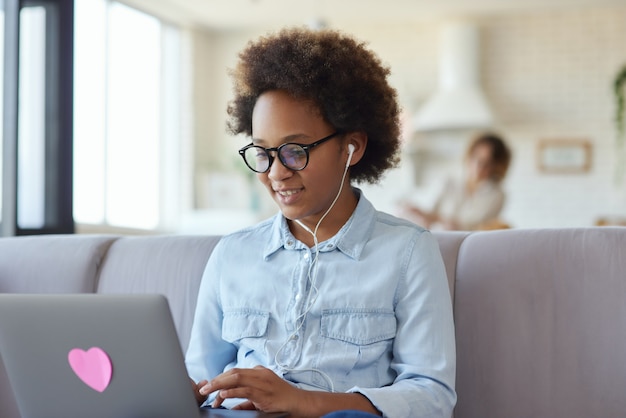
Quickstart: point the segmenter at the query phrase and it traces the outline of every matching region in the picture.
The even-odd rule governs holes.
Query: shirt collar
[[[320,252],[330,251],[336,248],[351,258],[358,259],[373,230],[376,211],[370,201],[366,199],[361,190],[357,188],[353,188],[358,198],[358,202],[354,212],[348,220],[336,234],[328,240],[318,244],[320,248]],[[263,255],[266,260],[276,252],[282,249],[289,250],[306,248],[304,244],[296,239],[289,229],[286,218],[280,212],[274,216],[271,227],[271,235],[264,249]]]

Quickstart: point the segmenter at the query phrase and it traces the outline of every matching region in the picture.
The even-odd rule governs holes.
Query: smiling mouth
[[[302,190],[300,189],[296,189],[298,190],[291,190],[277,191],[275,192],[281,196],[288,197],[298,193]]]

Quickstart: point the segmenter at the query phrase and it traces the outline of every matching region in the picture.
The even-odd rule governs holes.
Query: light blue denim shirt
[[[189,373],[194,380],[209,379],[233,367],[265,366],[295,385],[304,389],[362,393],[387,417],[449,417],[455,404],[455,346],[451,300],[444,267],[436,240],[429,232],[409,222],[375,210],[358,189],[353,189],[361,196],[355,212],[335,236],[318,244],[319,254],[315,263],[316,252],[294,238],[282,213],[255,226],[223,237],[213,251],[202,279],[186,362]]]

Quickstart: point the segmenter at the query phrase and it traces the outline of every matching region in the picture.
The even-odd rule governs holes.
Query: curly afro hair
[[[319,109],[323,118],[339,132],[365,132],[369,140],[362,159],[350,169],[351,179],[357,182],[377,183],[384,171],[397,165],[399,161],[400,137],[399,109],[396,90],[386,82],[390,71],[365,44],[334,30],[315,31],[303,28],[288,28],[249,43],[239,55],[239,63],[230,73],[234,81],[234,97],[228,106],[228,128],[231,133],[252,135],[252,112],[257,99],[262,93],[272,90],[283,90],[298,99],[309,100]]]

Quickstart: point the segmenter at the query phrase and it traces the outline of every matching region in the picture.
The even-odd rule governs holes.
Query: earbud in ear
[[[355,150],[355,146],[352,144],[350,144],[348,145],[349,153],[348,159],[346,163],[346,168],[348,168],[350,164],[353,154]]]

